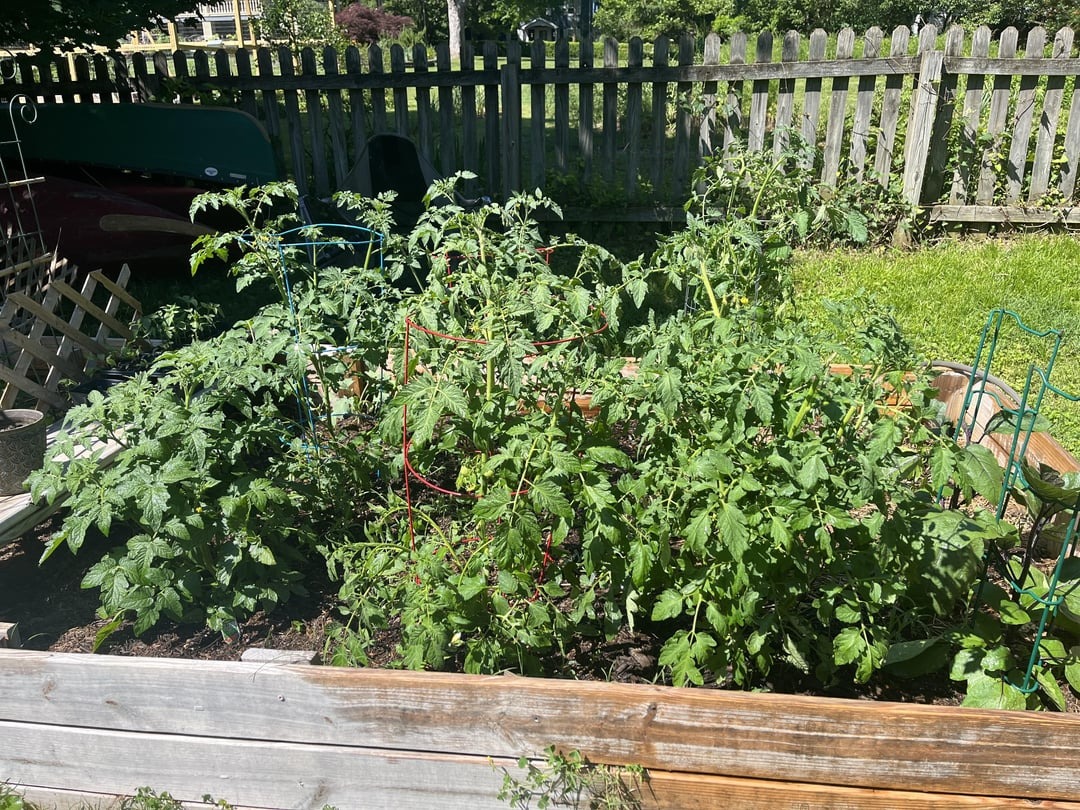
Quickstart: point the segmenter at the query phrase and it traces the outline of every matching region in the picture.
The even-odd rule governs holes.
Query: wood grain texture
[[[1047,78],[1041,113],[1038,120],[1037,137],[1031,172],[1031,178],[1027,198],[1031,202],[1037,202],[1045,195],[1049,187],[1053,157],[1064,94],[1065,76],[1050,76]],[[1062,28],[1055,36],[1052,53],[1054,58],[1070,55],[1073,43],[1073,30],[1068,28]]]
[[[839,181],[840,157],[845,126],[850,73],[833,78],[830,93],[830,102],[823,153],[822,184],[836,188]],[[855,36],[852,29],[846,28],[837,36],[836,55],[838,60],[852,60]]]
[[[1080,744],[1080,717],[661,687],[516,678],[176,660],[119,658],[5,650],[0,653],[0,719],[18,726],[40,725],[143,734],[171,734],[240,740],[270,738],[299,745],[345,746],[470,757],[540,757],[548,745],[580,751],[592,761],[694,773],[869,788],[1045,799],[1074,799],[1080,792],[1074,752]],[[14,766],[16,758],[0,747],[0,769]]]
[[[988,205],[994,202],[995,188],[998,180],[996,166],[1007,121],[1009,103],[1011,95],[1011,76],[999,75],[995,74],[986,131],[987,143],[983,150],[979,179],[975,201],[976,205]],[[1008,27],[1001,33],[998,52],[999,58],[1010,59],[1015,55],[1018,37],[1018,33],[1014,27]]]
[[[1033,74],[1021,75],[1019,93],[1013,118],[1009,127],[1011,135],[1006,172],[1006,185],[1005,204],[1014,204],[1020,199],[1025,179],[1027,164],[1028,148],[1030,143],[1036,103],[1036,92],[1040,76]],[[1037,26],[1028,33],[1025,50],[1025,57],[1030,60],[1043,60],[1046,36],[1045,28]]]

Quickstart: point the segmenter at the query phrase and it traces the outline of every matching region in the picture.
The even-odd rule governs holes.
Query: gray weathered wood
[[[943,56],[940,51],[927,50],[922,53],[922,63],[912,105],[912,117],[909,123],[905,141],[903,186],[902,194],[911,205],[918,205],[921,201],[921,196],[927,169],[929,149],[937,108]]]
[[[764,147],[766,132],[766,119],[769,107],[769,80],[759,79],[752,82],[749,118],[747,136],[747,149],[754,152],[761,151]],[[764,31],[758,34],[755,50],[755,65],[761,65],[772,61],[773,39],[771,32]]]
[[[864,76],[859,79],[856,96],[856,105],[850,138],[849,163],[848,173],[858,182],[862,182],[864,175],[867,156],[867,144],[870,137],[876,83],[878,76]],[[881,54],[883,46],[883,35],[880,28],[872,27],[865,34],[862,58],[875,58]]]
[[[409,103],[407,87],[394,85],[392,93],[394,112],[394,131],[406,137],[410,137]],[[405,54],[401,44],[395,43],[390,46],[390,68],[393,75],[406,76]]]
[[[803,108],[800,131],[804,143],[814,147],[814,151],[807,153],[806,160],[812,163],[818,144],[818,132],[820,120],[822,78],[807,78],[805,85]],[[810,36],[808,56],[813,63],[825,59],[828,37],[826,32],[821,29],[816,29]]]
[[[66,779],[106,768],[163,767],[163,778],[192,767],[210,748],[229,769],[194,767],[191,773],[214,778],[201,789],[217,793],[218,777],[243,766],[280,768],[280,774],[268,776],[268,786],[296,795],[295,773],[335,773],[344,785],[354,785],[353,768],[377,786],[394,775],[366,773],[369,767],[410,770],[414,763],[542,755],[548,745],[577,750],[596,762],[633,763],[660,770],[858,787],[1025,798],[1073,799],[1080,794],[1080,772],[1075,767],[1075,750],[1080,744],[1080,717],[636,685],[302,666],[71,655],[5,650],[0,655],[1,769],[17,782],[22,767],[42,775],[55,764],[64,788],[90,789]],[[309,746],[319,746],[331,768],[309,765]],[[158,756],[148,744],[153,735],[168,735]],[[134,758],[127,741],[142,739],[143,755]],[[355,764],[338,767],[347,748]],[[291,765],[278,756],[284,753],[298,757]]]
[[[357,89],[353,89],[348,92],[352,153],[352,160],[349,165],[350,171],[354,162],[359,158],[365,148],[368,136],[366,120],[364,95],[362,91]],[[355,46],[351,46],[346,50],[345,59],[346,73],[350,75],[360,74],[362,70],[362,63],[360,51]]]
[[[307,119],[310,135],[310,146],[311,162],[315,193],[322,198],[331,194],[327,156],[327,142],[323,117],[322,94],[316,91],[305,91],[304,95]],[[301,54],[301,69],[305,75],[316,75],[318,72],[315,53],[312,47],[305,47]]]
[[[675,145],[673,162],[672,183],[674,193],[685,195],[689,179],[691,142],[693,138],[693,116],[689,104],[692,85],[686,82],[677,84],[675,115]],[[691,35],[685,34],[680,38],[678,58],[680,65],[692,64],[694,59],[694,40]]]
[[[619,134],[618,127],[619,106],[618,101],[619,84],[607,82],[603,84],[602,95],[601,165],[603,178],[608,185],[613,182],[615,175],[616,152]],[[603,41],[603,63],[605,68],[613,69],[618,67],[618,43],[612,37],[605,37]]]
[[[1080,75],[1072,83],[1072,98],[1066,130],[1064,144],[1064,161],[1059,188],[1064,199],[1071,200],[1075,190],[1080,162]]]
[[[485,75],[491,74],[496,80],[483,85],[484,111],[484,179],[489,189],[498,189],[502,183],[501,172],[503,157],[500,143],[501,123],[499,71],[499,53],[495,42],[484,43],[482,55]],[[508,47],[518,44],[513,42]]]
[[[1010,56],[999,54],[995,57],[952,57],[946,63],[946,69],[957,74],[977,74],[987,76],[1024,76],[1028,75],[1041,76],[1075,76],[1080,70],[1080,58],[1058,58],[1044,59],[1038,63],[1032,63],[1026,58],[1015,58],[1015,48]]]
[[[500,151],[503,199],[508,199],[514,191],[520,190],[521,186],[519,152],[521,139],[521,100],[520,85],[517,74],[520,68],[518,63],[509,60],[502,70],[502,80],[501,84],[503,107],[501,141],[503,147]]]
[[[661,82],[653,82],[651,89],[651,113],[650,117],[651,143],[649,158],[651,165],[651,180],[653,187],[663,193],[668,178],[665,170],[668,84]],[[653,45],[653,67],[664,67],[668,64],[669,40],[662,36],[656,39]]]
[[[977,205],[988,205],[992,203],[997,182],[996,164],[1007,122],[1008,108],[1011,92],[1011,76],[996,75],[994,79],[986,131],[987,144],[983,150],[979,179],[975,200]],[[998,51],[999,56],[1003,58],[1011,58],[1015,55],[1018,35],[1016,28],[1008,27],[1001,33]]]
[[[462,136],[462,156],[461,167],[470,172],[479,173],[480,169],[479,143],[477,128],[478,118],[476,85],[463,84],[461,88],[462,108],[461,120]],[[467,40],[461,43],[460,66],[463,76],[475,72],[475,55],[473,43]],[[491,189],[489,177],[487,188]]]
[[[578,145],[581,153],[582,163],[582,178],[587,184],[592,176],[593,160],[594,118],[594,88],[592,83],[586,82],[579,85],[578,94],[579,117],[578,122]],[[579,64],[582,69],[592,69],[594,60],[594,45],[591,37],[585,37],[579,44]]]
[[[455,121],[459,118],[455,107],[452,87],[439,86],[438,91],[439,119],[439,165],[442,175],[447,176],[453,173],[457,165],[455,142]],[[438,72],[443,73],[451,71],[451,61],[448,43],[439,43],[436,47],[436,67]]]
[[[627,122],[626,126],[627,160],[625,187],[628,198],[633,199],[637,196],[639,187],[639,174],[641,163],[641,132],[643,124],[643,100],[642,85],[638,83],[630,83],[627,88]],[[628,66],[639,67],[643,64],[643,43],[640,37],[633,37],[629,43],[628,54]]]
[[[240,49],[236,55],[236,70],[238,78],[252,80],[254,76],[252,69],[251,53],[245,49]],[[240,91],[240,105],[243,110],[254,117],[258,117],[258,104],[255,90],[251,88],[245,88]]]
[[[569,84],[556,84],[553,90],[554,100],[555,158],[555,167],[561,173],[565,173],[569,166],[570,136],[570,121]],[[555,44],[554,67],[557,72],[570,73],[569,44],[568,39],[562,38]]]
[[[416,105],[416,142],[420,152],[430,164],[435,165],[435,155],[431,97],[431,88],[425,87],[419,87],[415,89]],[[427,50],[423,43],[416,43],[412,50],[412,60],[413,70],[418,74],[427,74],[429,67]]]
[[[846,118],[849,80],[847,76],[833,77],[830,95],[830,103],[823,154],[823,164],[821,180],[824,185],[836,187],[839,181],[840,157]],[[837,36],[836,58],[840,60],[851,60],[854,48],[854,31],[847,27]]]
[[[958,145],[954,148],[956,165],[949,200],[950,204],[955,205],[968,202],[975,189],[978,181],[981,155],[977,147],[983,106],[983,91],[985,84],[985,77],[980,74],[967,75],[961,126]],[[973,56],[984,57],[989,53],[991,30],[986,26],[980,26],[973,34],[971,51]]]
[[[297,90],[285,89],[283,93],[290,148],[292,176],[299,194],[303,196],[309,193],[309,175],[306,159],[305,138],[301,120]],[[279,47],[278,52],[278,61],[282,76],[286,77],[294,75],[294,69],[292,53],[287,47]]]
[[[1037,207],[978,205],[940,205],[930,208],[930,222],[949,222],[979,224],[984,223],[1021,225],[1059,224],[1080,225],[1080,210],[1069,208],[1049,208]]]
[[[277,91],[271,87],[266,87],[261,90],[262,104],[262,120],[285,165],[289,165],[285,160],[285,156],[291,153],[282,134],[278,105],[278,98]],[[272,79],[275,75],[273,53],[267,48],[260,48],[257,52],[257,62],[260,79]]]
[[[1047,79],[1041,114],[1039,120],[1037,137],[1028,196],[1028,200],[1032,202],[1039,201],[1046,193],[1049,187],[1054,149],[1063,100],[1065,77],[1051,75]],[[1070,55],[1073,42],[1073,31],[1069,28],[1063,28],[1056,33],[1051,57],[1056,58]]]
[[[1020,88],[1013,119],[1010,126],[1011,134],[1010,145],[1006,167],[1006,189],[1005,200],[1006,204],[1012,204],[1020,199],[1025,178],[1028,150],[1030,142],[1036,102],[1036,92],[1039,79],[1037,75],[1023,75],[1020,80]],[[1035,60],[1043,60],[1046,40],[1046,31],[1041,26],[1037,26],[1028,33],[1025,50],[1025,58]]]
[[[884,186],[888,185],[898,147],[897,139],[899,118],[903,90],[904,76],[894,74],[886,77],[883,96],[878,139],[875,151],[874,170],[878,182]],[[892,33],[890,45],[890,58],[901,58],[907,54],[910,32],[907,26],[897,26]]]
[[[773,148],[774,154],[778,155],[786,149],[790,141],[792,125],[794,114],[794,104],[796,83],[794,79],[780,80],[776,105],[776,118],[773,136]],[[783,39],[781,58],[785,62],[793,62],[799,59],[800,38],[798,33],[794,31],[788,31]]]
[[[545,141],[547,120],[546,115],[546,85],[533,83],[530,87],[530,147],[529,151],[530,185],[534,189],[543,187],[546,179],[546,145]],[[530,69],[544,69],[546,65],[546,47],[542,41],[538,40],[532,43],[530,55]]]
[[[370,95],[370,99],[372,114],[372,134],[381,134],[389,131],[387,116],[385,85],[381,80],[385,78],[383,50],[376,43],[368,47],[368,71],[370,76],[379,82],[379,86],[372,88]],[[392,83],[388,86],[393,87]]]
[[[351,167],[347,146],[348,141],[345,126],[344,106],[341,91],[330,91],[325,94],[327,109],[327,132],[329,136],[330,153],[333,170],[333,187],[330,191],[336,191],[344,188],[344,180]],[[322,50],[324,75],[336,75],[339,71],[338,56],[335,50],[327,47]]]
[[[930,141],[928,145],[929,153],[922,197],[926,201],[937,201],[943,192],[950,148],[949,138],[952,128],[956,101],[957,75],[944,72],[938,89],[939,98]],[[948,30],[945,43],[945,56],[962,53],[964,41],[964,31],[961,26],[955,25]]]

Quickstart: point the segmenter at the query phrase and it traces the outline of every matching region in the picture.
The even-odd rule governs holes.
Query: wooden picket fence
[[[1016,29],[1005,29],[995,41],[985,26],[968,35],[957,26],[942,37],[929,25],[915,37],[902,25],[887,37],[875,27],[860,38],[848,28],[833,38],[821,30],[809,35],[708,36],[700,46],[692,39],[593,43],[465,43],[457,61],[446,46],[335,51],[233,50],[141,54],[21,55],[3,75],[0,98],[24,93],[43,101],[108,104],[158,100],[233,104],[262,120],[299,191],[323,196],[340,187],[371,134],[394,131],[408,136],[443,175],[464,169],[480,175],[475,188],[508,195],[513,189],[571,189],[581,199],[624,219],[632,207],[680,206],[689,193],[691,173],[704,159],[742,141],[751,149],[781,151],[796,132],[819,149],[815,165],[824,184],[871,181],[901,189],[908,202],[930,207],[935,219],[968,222],[1079,222],[1074,206],[1080,147],[1080,95],[1073,93],[1080,71],[1072,29],[1063,28],[1050,41],[1043,28],[1032,29],[1020,51]]]
[[[0,778],[46,807],[110,806],[107,797],[148,785],[191,803],[208,793],[237,807],[492,810],[513,806],[497,798],[505,773],[523,779],[518,757],[542,766],[547,748],[579,752],[593,763],[643,766],[645,778],[627,777],[636,797],[617,806],[675,810],[692,807],[769,808],[1080,808],[1079,718],[1073,716],[593,682],[340,668],[296,664],[296,653],[265,651],[254,659],[237,662],[156,659],[0,650]]]

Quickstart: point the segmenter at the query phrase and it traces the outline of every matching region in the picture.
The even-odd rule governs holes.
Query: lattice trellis
[[[90,272],[78,291],[71,280],[54,280],[46,286],[40,302],[23,291],[9,294],[0,310],[0,380],[4,385],[0,400],[0,407],[7,408],[32,401],[38,410],[65,410],[70,403],[60,388],[61,380],[82,382],[105,357],[118,351],[133,335],[132,325],[142,316],[141,303],[125,290],[131,272],[125,264],[115,282],[100,271]]]

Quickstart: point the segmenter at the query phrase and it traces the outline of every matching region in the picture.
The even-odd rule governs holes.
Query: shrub
[[[346,34],[349,39],[360,44],[372,44],[385,37],[391,38],[400,36],[405,29],[413,25],[413,20],[409,17],[392,14],[357,2],[347,6],[335,14],[335,22]]]

